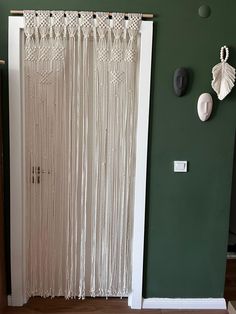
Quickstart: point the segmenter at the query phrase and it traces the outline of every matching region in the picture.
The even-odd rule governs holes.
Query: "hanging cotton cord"
[[[97,12],[95,21],[92,12],[62,11],[25,11],[25,50],[24,55],[26,135],[26,222],[26,258],[27,262],[26,279],[28,296],[64,296],[68,298],[83,298],[87,295],[96,296],[127,296],[130,291],[134,179],[137,112],[137,92],[139,52],[139,31],[141,15],[131,13],[127,22],[123,13],[112,13],[112,24],[107,13]]]
[[[114,234],[109,236],[109,238],[114,240],[110,243],[110,251],[112,246],[117,260],[111,259],[111,264],[109,288],[111,294],[113,294],[116,289],[119,296],[121,293],[120,289],[121,277],[119,273],[117,278],[113,278],[117,274],[117,270],[121,270],[119,251],[119,241],[117,244],[117,234],[121,240],[123,236],[123,227],[121,223],[121,219],[123,212],[123,208],[119,208],[119,216],[117,212],[118,208],[117,189],[119,184],[120,192],[122,193],[123,186],[118,183],[120,172],[122,176],[122,169],[118,169],[118,157],[122,152],[119,146],[119,133],[123,131],[122,125],[119,124],[119,119],[123,120],[119,116],[122,105],[123,96],[122,91],[124,69],[123,68],[124,50],[123,48],[124,42],[121,37],[124,31],[125,27],[124,14],[120,13],[114,14],[113,23],[113,28],[114,40],[110,36],[111,44],[111,55],[109,89],[109,105],[108,112],[109,126],[108,133],[110,144],[108,145],[110,162],[109,163],[109,170],[107,178],[107,198],[110,197],[107,201],[107,206],[106,210],[108,215],[110,212],[110,205],[113,209],[113,215],[112,219],[118,223],[114,227]],[[118,226],[120,230],[116,230]]]

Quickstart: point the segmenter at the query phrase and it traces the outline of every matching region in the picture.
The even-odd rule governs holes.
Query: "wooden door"
[[[4,226],[3,205],[3,158],[2,137],[2,126],[1,105],[1,72],[0,75],[0,310],[4,308],[7,304],[6,288],[5,275],[5,259],[4,254],[5,250],[4,235]]]

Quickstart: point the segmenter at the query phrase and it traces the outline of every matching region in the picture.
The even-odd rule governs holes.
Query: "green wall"
[[[236,117],[236,89],[222,102],[218,102],[210,86],[212,66],[219,62],[219,51],[221,46],[225,44],[230,48],[230,63],[236,67],[236,39],[235,20],[236,4],[235,0],[210,0],[206,3],[211,7],[212,13],[209,19],[201,19],[197,13],[202,1],[194,0],[86,0],[49,1],[11,0],[0,0],[0,58],[7,60],[7,19],[10,9],[56,9],[106,11],[144,12],[157,14],[154,20],[154,36],[150,122],[150,136],[149,141],[145,252],[144,297],[223,297],[224,278],[232,179]],[[179,66],[187,67],[190,72],[191,82],[186,96],[179,98],[174,95],[172,88],[172,72]],[[197,118],[196,107],[198,96],[204,92],[212,92],[214,100],[214,110],[211,119],[204,124]],[[8,161],[6,148],[8,144],[7,129],[8,111],[7,106],[7,83],[4,82],[4,104],[5,138],[5,164],[7,169]],[[173,160],[189,160],[189,172],[185,174],[173,174]],[[4,68],[4,76],[7,80],[7,64]],[[6,191],[6,213],[8,205],[8,191]],[[6,171],[5,181],[8,185],[9,179]]]

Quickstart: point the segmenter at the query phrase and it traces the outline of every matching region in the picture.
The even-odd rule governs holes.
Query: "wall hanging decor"
[[[188,83],[188,73],[186,68],[180,67],[182,68],[177,68],[174,73],[173,80],[173,85],[175,93],[178,97],[183,96],[185,93],[187,89]]]
[[[200,95],[198,99],[197,108],[198,115],[201,121],[205,121],[208,120],[211,114],[213,106],[213,101],[212,96],[208,93],[204,93]]]
[[[9,17],[9,80],[11,191],[11,274],[12,286],[11,305],[22,305],[32,296],[51,297],[62,296],[66,298],[105,297],[129,297],[129,306],[139,309],[142,305],[142,286],[146,177],[151,63],[153,25],[151,21],[142,21],[142,14],[74,11],[31,11],[24,11],[24,17]]]
[[[202,18],[208,18],[211,14],[211,8],[207,5],[201,5],[198,10],[198,15]]]
[[[135,149],[137,117],[137,92],[136,88],[139,47],[137,38],[141,20],[141,14],[131,14],[126,27],[123,13],[113,13],[113,27],[109,27],[109,17],[107,13],[97,13],[96,30],[92,12],[80,12],[80,19],[77,11],[67,11],[65,20],[63,11],[52,11],[52,18],[49,11],[37,11],[37,18],[34,11],[25,11],[25,91],[27,135],[26,140],[26,164],[31,165],[26,171],[27,183],[27,231],[26,235],[29,242],[26,253],[27,265],[27,293],[31,295],[76,297],[83,298],[87,295],[96,296],[125,296],[130,292],[132,219],[133,212],[133,184]],[[94,41],[89,40],[93,35]]]
[[[217,94],[219,100],[223,100],[230,92],[234,86],[235,78],[235,68],[228,64],[227,61],[229,57],[229,50],[227,46],[222,46],[220,52],[220,58],[221,62],[214,66],[212,70],[213,77],[212,84],[211,84],[213,89]],[[225,53],[225,58],[224,56]]]

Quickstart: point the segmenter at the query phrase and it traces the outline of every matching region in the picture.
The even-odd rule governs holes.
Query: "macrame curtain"
[[[68,298],[91,296],[126,296],[130,291],[134,181],[137,105],[137,87],[138,79],[140,14],[128,14],[127,22],[123,13],[114,13],[110,20],[108,13],[96,12],[96,20],[92,12],[62,11],[25,11],[24,70],[25,127],[26,189],[25,229],[26,288],[28,296],[64,296]]]

